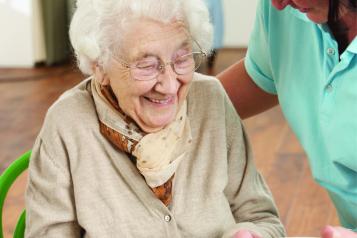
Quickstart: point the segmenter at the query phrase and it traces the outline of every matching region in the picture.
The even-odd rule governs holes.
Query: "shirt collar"
[[[357,54],[357,36],[355,36],[355,37],[352,41],[347,48],[348,51],[352,53]]]
[[[305,13],[303,13],[296,9],[290,6],[285,7],[288,8],[285,10],[290,12],[289,13],[293,15],[299,19],[303,21],[315,24],[319,27],[321,31],[328,33],[329,33],[328,27],[324,24],[317,24],[313,22],[309,19]],[[354,40],[350,43],[346,50],[352,53],[357,54],[357,36],[355,36]]]
[[[312,22],[311,21],[307,16],[306,14],[301,12],[298,10],[294,8],[289,5],[290,6],[285,7],[287,8],[286,11],[288,11],[293,15],[300,19],[301,20],[308,22]]]

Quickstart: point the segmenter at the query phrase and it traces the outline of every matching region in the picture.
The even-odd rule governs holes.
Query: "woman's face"
[[[193,71],[183,75],[177,75],[169,64],[153,79],[142,81],[134,78],[133,70],[123,67],[118,61],[113,60],[106,71],[109,82],[118,100],[120,108],[135,121],[143,131],[150,133],[160,130],[174,120],[176,115],[187,95],[193,76]],[[192,49],[190,38],[183,24],[178,22],[174,23],[165,24],[147,20],[142,20],[130,25],[123,44],[123,57],[119,57],[132,66],[146,66],[147,61],[151,62],[154,58],[160,62],[172,62],[180,56],[191,53]]]
[[[272,0],[272,4],[279,10],[285,9],[284,8],[288,5],[290,5],[295,8],[304,13],[306,13],[307,17],[312,21],[319,24],[324,23],[326,23],[328,19],[329,1],[330,0]]]

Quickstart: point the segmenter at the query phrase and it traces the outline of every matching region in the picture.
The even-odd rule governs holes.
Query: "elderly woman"
[[[284,232],[270,193],[253,164],[248,143],[235,110],[217,79],[193,73],[210,47],[211,27],[207,10],[201,0],[125,0],[89,1],[79,0],[70,28],[71,41],[77,56],[80,70],[92,76],[67,92],[49,109],[42,129],[34,146],[31,160],[29,180],[26,196],[27,214],[26,237],[220,237],[281,237]]]

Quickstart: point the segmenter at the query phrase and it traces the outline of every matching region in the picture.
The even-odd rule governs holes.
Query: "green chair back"
[[[4,171],[0,177],[0,238],[4,238],[3,231],[3,224],[2,220],[3,212],[3,207],[5,200],[7,194],[11,186],[14,182],[24,170],[28,168],[30,155],[31,155],[31,151],[29,151],[24,154],[18,158]],[[14,233],[13,238],[23,238],[25,229],[25,210],[23,210],[18,220]]]

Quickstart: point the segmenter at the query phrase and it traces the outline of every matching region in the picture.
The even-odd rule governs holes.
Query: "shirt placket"
[[[338,89],[338,80],[335,80],[338,78],[338,74],[346,68],[348,64],[346,61],[346,57],[341,57],[341,62],[339,59],[338,46],[336,40],[332,39],[331,34],[325,31],[323,35],[325,39],[326,44],[324,46],[324,52],[326,60],[325,61],[325,67],[327,78],[324,82],[322,92],[322,98],[320,112],[320,121],[322,125],[327,125],[330,117],[334,107],[336,93]]]

